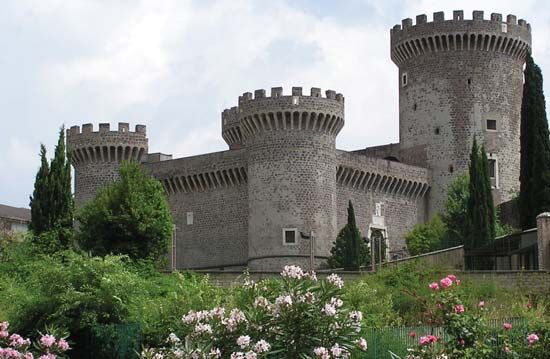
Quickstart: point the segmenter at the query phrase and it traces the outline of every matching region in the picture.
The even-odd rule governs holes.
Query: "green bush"
[[[440,215],[436,214],[425,224],[416,224],[411,231],[405,234],[405,238],[408,250],[411,255],[417,255],[438,250],[444,248],[447,235],[447,228]]]
[[[164,189],[159,181],[146,174],[139,164],[130,162],[123,164],[120,168],[120,180],[100,189],[94,199],[86,204],[78,215],[79,224],[78,240],[83,249],[91,251],[95,255],[103,256],[110,253],[127,255],[134,259],[148,259],[157,260],[163,258],[167,251],[172,232],[172,219],[165,196]]]

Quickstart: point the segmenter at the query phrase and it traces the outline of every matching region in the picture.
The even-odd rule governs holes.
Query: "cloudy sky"
[[[532,24],[534,56],[546,76],[550,63],[550,8],[545,0],[508,1],[502,0],[452,2],[431,0],[400,1],[350,0],[299,0],[275,1],[252,0],[2,0],[0,15],[0,145],[0,203],[27,207],[39,161],[39,144],[44,143],[52,154],[59,127],[92,123],[109,122],[114,126],[118,121],[147,125],[150,151],[169,153],[179,157],[227,149],[220,135],[220,111],[236,104],[238,94],[257,89],[283,85],[286,94],[294,86],[331,88],[346,96],[346,124],[337,141],[337,148],[352,149],[398,141],[397,70],[389,58],[389,29],[404,18],[426,13],[430,20],[432,12],[443,10],[449,19],[453,9],[463,9],[467,18],[471,18],[471,10],[484,10],[486,19],[491,12],[512,13]]]

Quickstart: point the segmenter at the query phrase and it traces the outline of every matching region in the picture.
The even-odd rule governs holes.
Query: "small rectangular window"
[[[402,86],[406,86],[408,83],[408,75],[407,73],[403,73],[402,76]]]
[[[293,245],[297,244],[297,229],[293,228],[284,228],[283,231],[283,244],[286,245]]]
[[[297,96],[293,96],[292,100],[292,104],[295,105],[299,105],[299,97]]]
[[[496,160],[494,159],[489,159],[489,174],[490,178],[496,178]]]
[[[487,119],[486,122],[486,129],[489,130],[497,130],[497,125],[496,120],[492,119]]]
[[[186,217],[187,221],[187,225],[192,225],[193,223],[193,212],[187,212]]]

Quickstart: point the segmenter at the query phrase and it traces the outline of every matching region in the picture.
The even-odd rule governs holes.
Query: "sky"
[[[0,143],[0,203],[27,208],[39,162],[39,147],[42,142],[52,155],[60,126],[107,123],[114,129],[119,121],[147,125],[149,151],[172,154],[176,158],[228,149],[221,136],[220,112],[235,105],[239,94],[281,86],[288,95],[292,86],[302,86],[307,94],[310,87],[335,90],[344,94],[346,101],[346,124],[336,140],[338,149],[350,150],[398,141],[398,115],[397,68],[389,58],[389,29],[405,18],[427,13],[430,22],[434,11],[445,11],[447,19],[452,16],[452,10],[464,9],[466,19],[470,19],[472,10],[484,10],[486,19],[493,12],[516,15],[531,23],[533,34],[533,56],[545,75],[550,67],[550,9],[545,0],[510,1],[506,0],[470,1],[415,0],[411,1],[337,0],[196,0],[3,0],[0,7]]]

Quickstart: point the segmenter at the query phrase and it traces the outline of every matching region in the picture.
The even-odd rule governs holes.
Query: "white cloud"
[[[12,61],[0,69],[0,77],[12,79],[3,88],[0,83],[0,100],[5,118],[15,118],[0,135],[0,142],[5,143],[13,138],[24,138],[32,153],[26,160],[29,165],[17,174],[31,179],[16,189],[21,200],[15,204],[25,205],[38,163],[38,142],[44,142],[52,149],[59,124],[73,125],[89,122],[126,122],[147,124],[151,150],[172,153],[177,157],[199,154],[227,148],[220,135],[220,111],[236,104],[238,94],[260,88],[282,85],[287,93],[294,86],[330,88],[343,93],[346,98],[346,124],[337,141],[338,148],[351,149],[398,141],[397,69],[389,57],[389,29],[404,17],[441,10],[451,13],[450,1],[418,0],[400,3],[369,0],[371,12],[364,14],[365,20],[348,22],[331,14],[316,15],[290,1],[272,2],[248,0],[193,1],[189,0],[95,1],[80,0],[12,1],[0,15],[0,41],[3,33]],[[522,3],[491,0],[483,4],[487,14],[493,9],[528,19],[533,25],[535,55],[544,70],[550,49],[548,44],[550,12],[541,10],[534,0],[528,0]],[[8,168],[21,159],[4,157],[0,159],[0,169]],[[461,4],[467,12],[479,5],[469,0]],[[0,202],[13,198],[1,186]],[[18,183],[11,173],[3,171],[6,182]],[[311,6],[324,6],[316,1]]]

